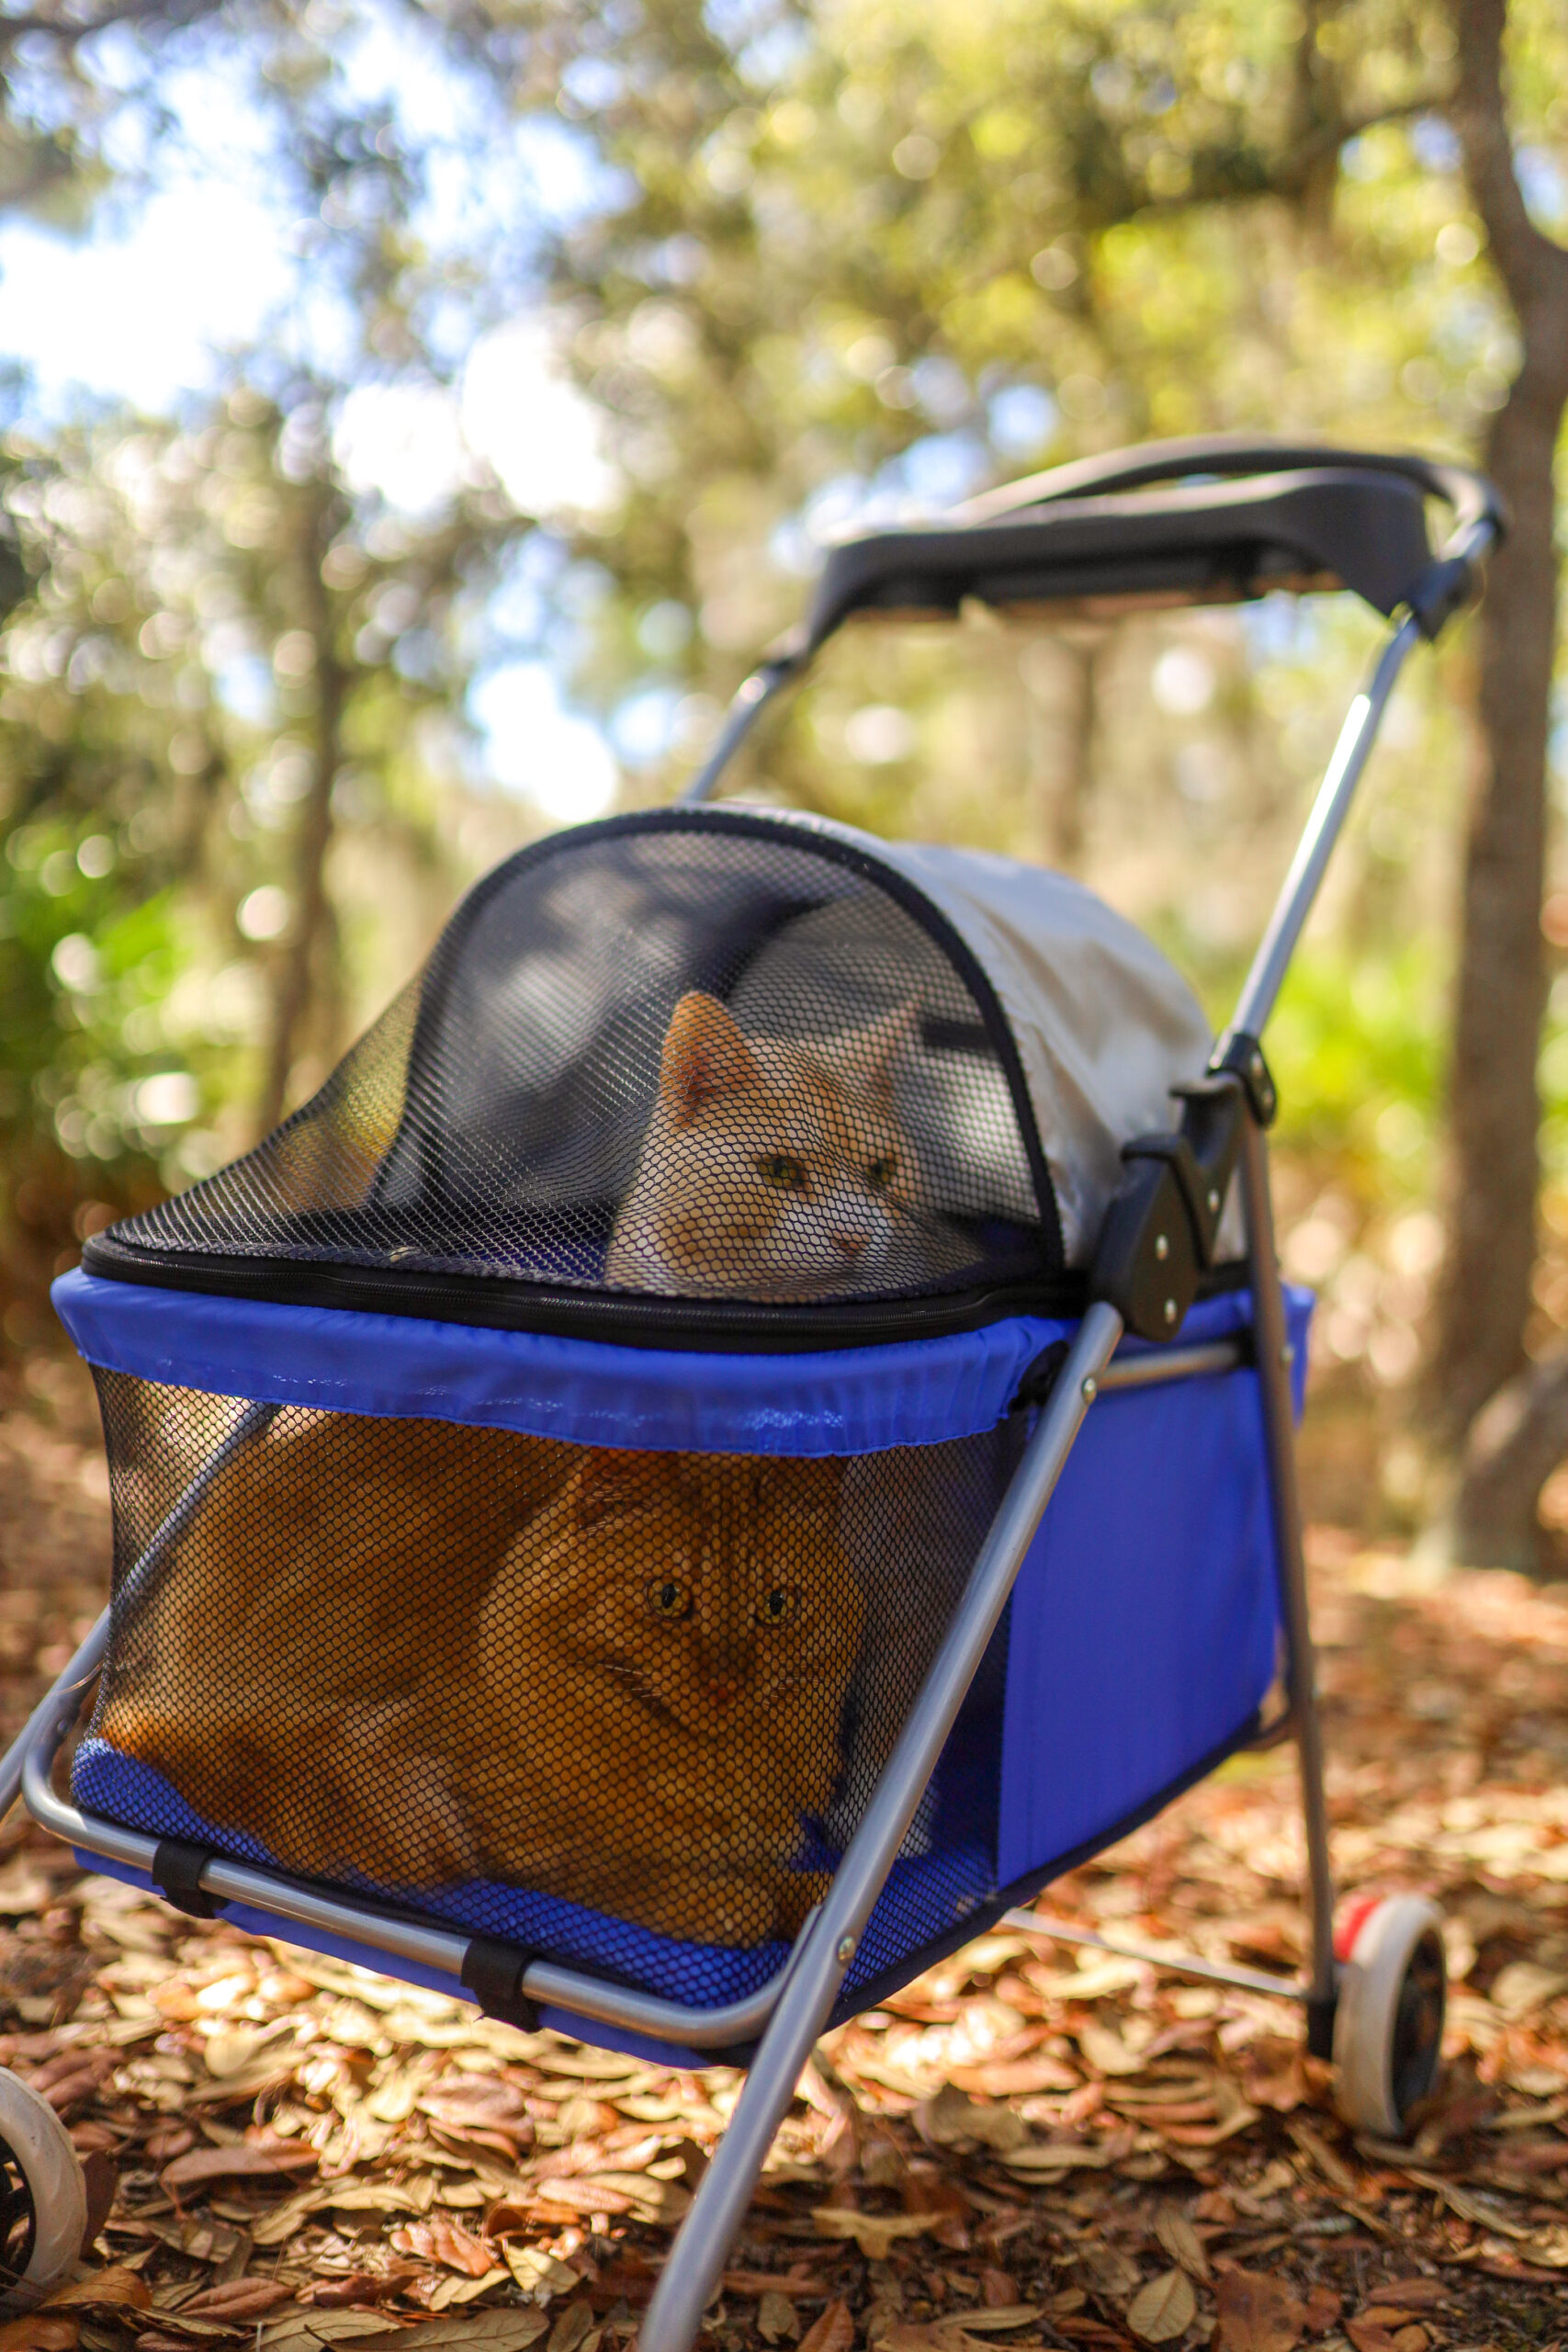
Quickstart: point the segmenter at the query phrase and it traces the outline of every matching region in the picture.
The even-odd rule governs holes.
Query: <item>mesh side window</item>
[[[230,1853],[355,1889],[636,1979],[650,1937],[690,1948],[680,1988],[694,2001],[726,1996],[718,1960],[793,1936],[852,1833],[952,1614],[1017,1455],[1017,1430],[842,1461],[624,1453],[439,1423],[268,1408],[101,1373],[118,1547],[109,1662],[76,1772],[81,1800],[160,1834],[202,1837]],[[997,1650],[912,1830],[877,1921],[877,1951],[930,1941],[992,1888],[1003,1654]]]
[[[682,823],[669,817],[614,821],[535,846],[495,872],[460,908],[422,977],[355,1046],[315,1099],[242,1161],[115,1232],[141,1250],[513,1280],[609,1294],[784,1305],[949,1293],[1049,1270],[1055,1212],[1047,1215],[1004,1023],[952,939],[863,860],[761,820]]]

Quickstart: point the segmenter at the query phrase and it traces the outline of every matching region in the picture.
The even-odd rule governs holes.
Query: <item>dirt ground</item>
[[[1568,2339],[1568,1589],[1477,1575],[1434,1582],[1416,1563],[1320,1523],[1312,1542],[1341,1887],[1425,1891],[1446,1907],[1451,1982],[1445,2081],[1410,2148],[1354,2140],[1334,2117],[1325,2070],[1302,2057],[1294,2011],[1273,1998],[1223,1992],[1035,1935],[992,1935],[820,2045],[706,2322],[716,2352],[800,2345],[805,2352],[968,2352],[1213,2342],[1223,2352],[1560,2346]],[[352,2340],[368,2352],[413,2325],[426,2346],[612,2352],[633,2336],[664,2248],[739,2089],[732,2071],[683,2074],[491,2024],[468,2008],[170,1911],[100,1877],[17,1822],[0,1841],[0,2060],[45,2092],[87,2159],[97,2229],[77,2279],[38,2315],[0,2327],[0,2347],[301,2352]],[[1240,1759],[1138,1835],[1052,1890],[1053,1914],[1272,1968],[1298,1958],[1300,1842],[1289,1753]],[[107,1567],[107,1490],[88,1392],[72,1369],[40,1360],[0,1416],[0,1715],[8,1736],[100,1606]]]

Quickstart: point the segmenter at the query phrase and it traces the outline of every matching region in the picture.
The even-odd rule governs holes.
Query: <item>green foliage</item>
[[[1447,987],[1433,941],[1424,939],[1379,956],[1353,957],[1329,947],[1305,950],[1292,968],[1269,1035],[1269,1055],[1281,1092],[1280,1140],[1317,1159],[1336,1160],[1369,1204],[1389,1205],[1427,1191],[1440,1102]]]
[[[1472,451],[1504,394],[1516,355],[1446,129],[1454,40],[1437,0],[931,0],[607,7],[583,0],[474,0],[417,12],[455,73],[480,76],[525,130],[568,126],[600,167],[594,199],[527,243],[549,333],[602,420],[617,490],[604,512],[553,515],[545,635],[626,749],[628,798],[660,798],[685,776],[756,650],[797,619],[830,529],[951,503],[1003,477],[1147,435],[1238,428]],[[337,63],[356,13],[277,0],[211,30],[271,120],[310,275],[339,328],[330,364],[284,321],[209,408],[170,422],[112,418],[10,446],[4,486],[34,584],[0,630],[0,974],[15,1018],[0,1048],[0,1157],[13,1198],[48,1179],[67,1204],[114,1204],[201,1172],[308,1088],[409,967],[472,858],[460,844],[464,687],[495,635],[491,595],[530,522],[479,469],[431,514],[400,516],[344,480],[333,436],[355,388],[447,382],[468,334],[516,303],[522,241],[489,233],[437,254],[420,205],[442,169],[418,107],[363,103]],[[1223,1010],[1374,633],[1337,602],[1313,617],[1087,619],[1055,645],[1017,624],[845,637],[742,772],[745,789],[860,822],[1076,865],[1165,940]],[[1403,690],[1372,800],[1283,1009],[1276,1050],[1293,1137],[1344,1158],[1358,1184],[1413,1193],[1426,1181],[1441,1082],[1447,958],[1470,679],[1464,644]],[[1540,194],[1568,153],[1568,32],[1552,0],[1514,0],[1514,107]],[[62,69],[0,96],[0,123],[25,146],[51,118],[82,192],[92,184],[115,94]],[[155,107],[163,52],[149,36],[127,102]]]

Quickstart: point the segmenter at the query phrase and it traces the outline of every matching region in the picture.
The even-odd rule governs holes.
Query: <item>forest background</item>
[[[825,539],[854,523],[907,519],[1032,469],[1148,437],[1235,429],[1423,449],[1492,464],[1518,516],[1486,609],[1408,668],[1347,844],[1269,1040],[1280,1087],[1287,1270],[1319,1287],[1313,1507],[1373,1531],[1447,1522],[1468,1555],[1560,1573],[1568,1524],[1568,713],[1553,683],[1558,541],[1551,479],[1568,379],[1568,25],[1552,1],[1120,0],[63,0],[0,22],[0,1306],[9,1392],[45,1412],[63,1376],[46,1283],[111,1218],[218,1167],[303,1099],[419,960],[465,884],[550,824],[666,799],[692,770],[753,655],[800,614]],[[885,831],[970,842],[1076,870],[1156,934],[1223,1016],[1380,626],[1342,598],[1043,630],[1013,621],[847,634],[766,738],[739,788]]]

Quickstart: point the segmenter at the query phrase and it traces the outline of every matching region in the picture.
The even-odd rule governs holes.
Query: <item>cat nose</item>
[[[739,1695],[739,1680],[732,1676],[709,1677],[706,1683],[706,1692],[710,1702],[716,1709],[723,1710],[728,1708]]]
[[[835,1247],[841,1255],[852,1261],[863,1255],[866,1248],[868,1236],[863,1232],[849,1231],[838,1231],[832,1237]]]

